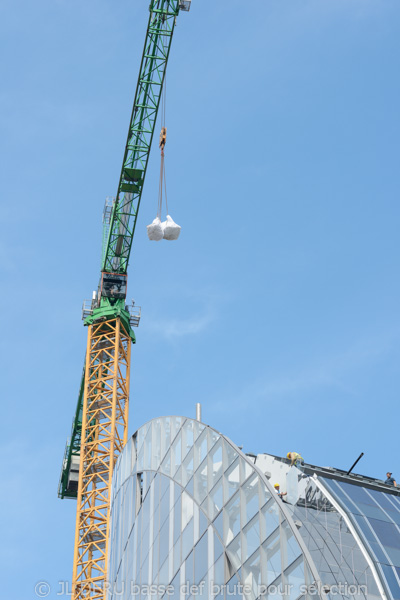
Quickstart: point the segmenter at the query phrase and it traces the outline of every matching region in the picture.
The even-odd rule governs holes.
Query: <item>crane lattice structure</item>
[[[136,343],[132,327],[138,325],[141,313],[135,307],[126,305],[127,271],[148,162],[176,20],[181,10],[189,10],[191,0],[151,0],[149,20],[116,198],[111,201],[107,198],[104,212],[102,262],[99,285],[90,304],[84,303],[83,316],[88,332],[86,356],[71,436],[66,448],[59,487],[59,497],[77,498],[77,505],[72,590],[72,600],[95,599],[104,600],[106,595],[110,492],[114,465],[127,440],[131,343]]]

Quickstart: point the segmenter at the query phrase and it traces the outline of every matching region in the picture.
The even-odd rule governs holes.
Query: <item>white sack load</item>
[[[180,234],[181,228],[179,225],[178,226],[168,214],[166,220],[161,224],[163,231],[163,235],[164,239],[169,240],[177,240]]]
[[[163,228],[160,220],[157,216],[151,224],[147,226],[147,232],[149,240],[154,241],[159,241],[163,239]]]

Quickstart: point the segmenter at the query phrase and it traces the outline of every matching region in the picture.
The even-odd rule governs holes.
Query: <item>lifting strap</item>
[[[161,129],[159,141],[159,146],[161,150],[161,155],[160,174],[159,183],[158,206],[157,216],[161,219],[162,206],[163,192],[163,188],[165,192],[166,211],[168,215],[167,190],[166,186],[165,163],[165,158],[164,149],[166,144],[167,134],[167,129],[165,124],[166,114],[166,75],[164,79],[164,84],[162,92],[161,103]]]

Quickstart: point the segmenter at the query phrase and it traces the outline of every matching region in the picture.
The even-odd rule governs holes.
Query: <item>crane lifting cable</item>
[[[180,234],[181,227],[174,222],[172,218],[168,213],[167,188],[166,184],[165,163],[165,156],[164,149],[166,144],[167,134],[167,129],[165,124],[166,104],[166,81],[165,79],[164,87],[161,98],[161,129],[159,141],[159,145],[161,152],[160,172],[157,215],[151,224],[147,226],[147,230],[148,236],[151,241],[159,241],[165,239],[170,241],[177,240]],[[166,220],[161,223],[163,202],[163,189],[165,194],[166,216]]]

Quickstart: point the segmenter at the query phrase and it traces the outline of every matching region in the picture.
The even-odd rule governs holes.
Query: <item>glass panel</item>
[[[396,600],[400,600],[400,589],[399,584],[395,575],[393,568],[387,565],[381,565],[383,571],[391,592],[393,596]]]
[[[194,455],[193,448],[186,457],[184,461],[183,460],[182,471],[182,485],[186,485],[193,475],[194,469],[194,462],[193,457]]]
[[[181,564],[181,540],[179,537],[178,539],[174,546],[173,551],[173,563],[174,567],[173,569],[174,573],[176,572]]]
[[[335,482],[343,491],[349,495],[351,499],[355,501],[358,506],[359,503],[368,504],[372,506],[377,506],[373,499],[363,487],[362,487],[344,482]]]
[[[186,527],[187,523],[192,519],[194,512],[194,503],[192,498],[184,491],[182,493],[182,525],[181,523],[182,531]]]
[[[152,446],[152,429],[151,424],[150,424],[147,435],[146,436],[144,446],[144,454],[143,469],[151,469]]]
[[[171,442],[171,432],[170,417],[167,417],[163,419],[163,430],[164,434],[163,445],[165,449],[165,451],[170,448]]]
[[[206,459],[195,473],[194,478],[194,497],[197,503],[201,504],[207,495],[207,461]]]
[[[139,553],[138,544],[138,530],[137,523],[136,521],[133,531],[133,547],[131,556],[132,556],[131,560],[132,564],[133,575],[133,579],[136,579],[137,567],[137,562],[136,557],[137,557]]]
[[[172,453],[172,459],[171,463],[172,465],[172,470],[171,472],[172,476],[174,475],[181,464],[181,457],[182,453],[181,442],[181,437],[179,434],[178,437],[174,440],[171,451]]]
[[[137,543],[136,554],[134,555],[135,565],[135,571],[137,575],[137,579],[139,582],[141,573],[140,568],[140,562],[141,554],[140,550],[141,546],[141,528],[137,526]]]
[[[151,467],[153,470],[157,470],[161,460],[161,426],[160,421],[161,420],[157,419],[152,422],[152,428],[151,461]]]
[[[227,593],[226,591],[227,596],[225,596],[231,600],[242,600],[242,595],[240,591],[239,581],[236,575],[228,582]]]
[[[223,520],[224,512],[221,512],[215,520],[214,519],[213,525],[214,527],[217,531],[222,541],[224,539],[223,530]]]
[[[196,470],[206,457],[207,455],[207,430],[205,429],[200,436],[196,442],[194,446],[194,469]]]
[[[185,576],[186,582],[190,585],[188,586],[192,586],[194,582],[194,563],[193,552],[191,552],[185,562]]]
[[[230,544],[227,548],[226,552],[228,557],[234,568],[235,571],[240,567],[242,563],[241,552],[241,537],[240,532],[236,537]]]
[[[142,445],[140,449],[139,449],[137,461],[137,471],[142,471],[143,469],[143,465],[144,449]]]
[[[175,504],[174,509],[174,534],[173,538],[174,544],[181,532],[181,497],[179,497]]]
[[[202,510],[200,510],[199,521],[199,535],[201,536],[208,526],[208,521]]]
[[[142,448],[143,442],[149,426],[149,424],[146,424],[140,428],[137,433],[137,442],[138,452]]]
[[[173,441],[178,432],[181,428],[183,422],[182,417],[171,417],[171,441]]]
[[[208,545],[207,534],[206,532],[199,541],[195,547],[194,552],[194,563],[195,583],[198,584],[206,573],[208,569]]]
[[[304,565],[302,557],[299,562],[295,564],[298,565],[293,569],[289,569],[285,574],[287,590],[289,593],[289,600],[296,600],[300,596],[302,591],[301,586],[304,586],[305,581],[304,572]]]
[[[245,510],[243,513],[243,520],[242,527],[258,512],[259,507],[258,484],[258,475],[254,474],[242,487],[242,494],[243,502],[245,506]]]
[[[388,560],[380,544],[378,543],[377,538],[373,531],[370,527],[366,518],[359,515],[354,515],[354,517],[357,522],[369,545],[377,561],[383,563],[387,563]]]
[[[225,544],[229,544],[232,539],[239,533],[240,529],[240,496],[238,492],[226,506],[223,512],[224,516],[224,540]]]
[[[194,441],[194,434],[193,421],[187,420],[184,425],[182,429],[182,451],[183,449],[182,457],[184,458],[188,452],[192,448]]]
[[[258,550],[244,565],[242,570],[243,572],[244,585],[250,586],[252,590],[253,596],[254,598],[258,598],[261,591],[261,564],[260,551]]]
[[[168,574],[169,568],[169,562],[168,558],[167,558],[160,569],[159,574],[158,581],[160,585],[167,585],[169,582],[169,578]]]
[[[147,496],[142,506],[141,515],[142,513],[142,523],[143,531],[147,531],[148,530],[149,522],[150,507],[149,496]]]
[[[128,455],[126,452],[121,455],[121,457],[119,460],[118,469],[119,473],[118,474],[120,483],[125,481],[129,475],[130,473],[130,460],[128,463]]]
[[[254,471],[252,468],[244,459],[240,458],[241,474],[240,472],[241,478],[241,482],[244,482]]]
[[[159,537],[158,535],[156,539],[154,542],[152,550],[152,559],[153,563],[152,576],[152,581],[156,581],[158,571],[159,567]]]
[[[145,559],[142,564],[141,569],[141,583],[144,584],[148,584],[149,582],[148,573],[149,567],[148,563],[149,557],[148,553]]]
[[[143,498],[145,497],[150,487],[154,474],[150,471],[144,471],[143,474]]]
[[[185,600],[185,594],[187,597],[188,593],[186,590],[185,583],[186,585],[185,572],[185,564],[183,563],[180,568],[180,600]]]
[[[194,496],[194,483],[193,476],[192,478],[186,486],[186,489],[189,494],[191,494],[191,496]]]
[[[290,527],[286,521],[282,523],[281,532],[281,543],[283,555],[283,567],[284,569],[296,560],[302,553]],[[326,536],[326,533],[321,534]]]
[[[154,492],[153,490],[154,498],[154,508],[158,507],[160,499],[160,480],[161,476],[157,473],[156,473],[153,479],[152,485]]]
[[[400,533],[394,523],[390,523],[385,521],[368,518],[370,524],[377,535],[383,546],[387,547],[400,548]]]
[[[211,450],[209,455],[211,459],[212,463],[210,477],[210,486],[212,487],[218,480],[222,475],[222,444],[220,439]]]
[[[216,432],[211,429],[208,429],[208,451],[210,452],[214,445],[220,438],[220,437]]]
[[[172,581],[170,591],[166,597],[169,600],[180,600],[180,573],[178,570],[178,572]]]
[[[194,520],[192,519],[187,525],[182,534],[182,558],[184,559],[188,554],[193,547],[194,541]]]
[[[280,542],[279,531],[277,531],[277,534],[275,534],[264,543],[262,547],[266,554],[267,560],[266,570],[267,580],[268,584],[272,583],[281,573],[281,561]]]
[[[160,564],[164,564],[163,563],[167,557],[168,553],[169,545],[169,518],[162,527],[160,533]]]
[[[148,556],[149,546],[149,528],[147,528],[143,534],[142,538],[141,547],[141,561],[143,564],[144,559]]]
[[[126,549],[126,559],[127,557],[126,566],[126,582],[132,582],[134,581],[133,572],[133,566],[132,553],[133,545],[129,543]],[[128,586],[131,583],[127,583]]]
[[[160,527],[163,525],[169,514],[170,510],[170,498],[169,487],[168,485],[168,489],[161,500],[160,505]]]
[[[222,553],[223,551],[223,547],[220,540],[219,539],[215,533],[216,532],[213,532],[214,546],[214,561],[216,561]]]
[[[274,530],[275,531],[279,525],[279,509],[277,505],[275,500],[271,500],[270,502],[261,509],[261,513],[264,518],[265,519],[261,519],[261,532],[262,540],[268,538]]]
[[[210,498],[208,497],[207,496],[200,506],[204,513],[205,513],[211,518],[213,518],[214,514],[215,513],[211,510],[209,510],[209,505],[212,505],[212,502]]]
[[[238,454],[234,449],[227,441],[223,440],[224,460],[224,469],[226,469],[237,459],[238,455]]]
[[[391,501],[391,497],[387,494],[373,490],[368,490],[368,492],[383,509],[388,513],[389,517],[395,521],[396,523],[400,523],[400,516],[399,505]],[[392,497],[395,498],[395,496]]]
[[[260,483],[260,506],[262,506],[271,499],[271,495],[267,488],[266,487],[261,481]]]
[[[260,536],[259,519],[257,515],[243,530],[243,560],[245,560],[251,556],[260,546]]]
[[[210,508],[211,512],[210,517],[212,518],[221,510],[223,503],[223,499],[222,480],[220,480],[213,489],[210,493]]]
[[[162,462],[160,469],[161,472],[168,476],[172,475],[171,474],[171,456],[170,449],[165,456]]]
[[[214,581],[216,585],[223,585],[225,582],[225,556],[222,554],[218,560],[216,560],[214,567]]]
[[[194,533],[194,543],[198,543],[197,542],[200,536],[199,531],[199,516],[200,510],[197,504],[195,502],[194,504],[193,509]]]
[[[183,482],[181,482],[182,474],[182,467],[180,466],[177,470],[174,476],[174,480],[180,484]]]
[[[160,496],[162,499],[165,493],[169,492],[170,484],[170,479],[164,476],[160,475],[161,485]]]
[[[240,485],[239,460],[237,459],[228,469],[224,478],[226,482],[226,493],[225,502],[238,490]]]
[[[195,596],[196,600],[208,600],[209,596],[208,581],[208,576],[207,574],[201,579],[200,584],[198,592]]]
[[[193,423],[194,439],[196,441],[204,430],[205,430],[205,426],[201,423],[197,421],[195,421],[191,423]]]
[[[390,517],[386,515],[380,507],[376,506],[367,505],[367,504],[358,503],[357,508],[350,512],[360,513],[360,512],[364,514],[368,517],[388,522],[390,522]]]

